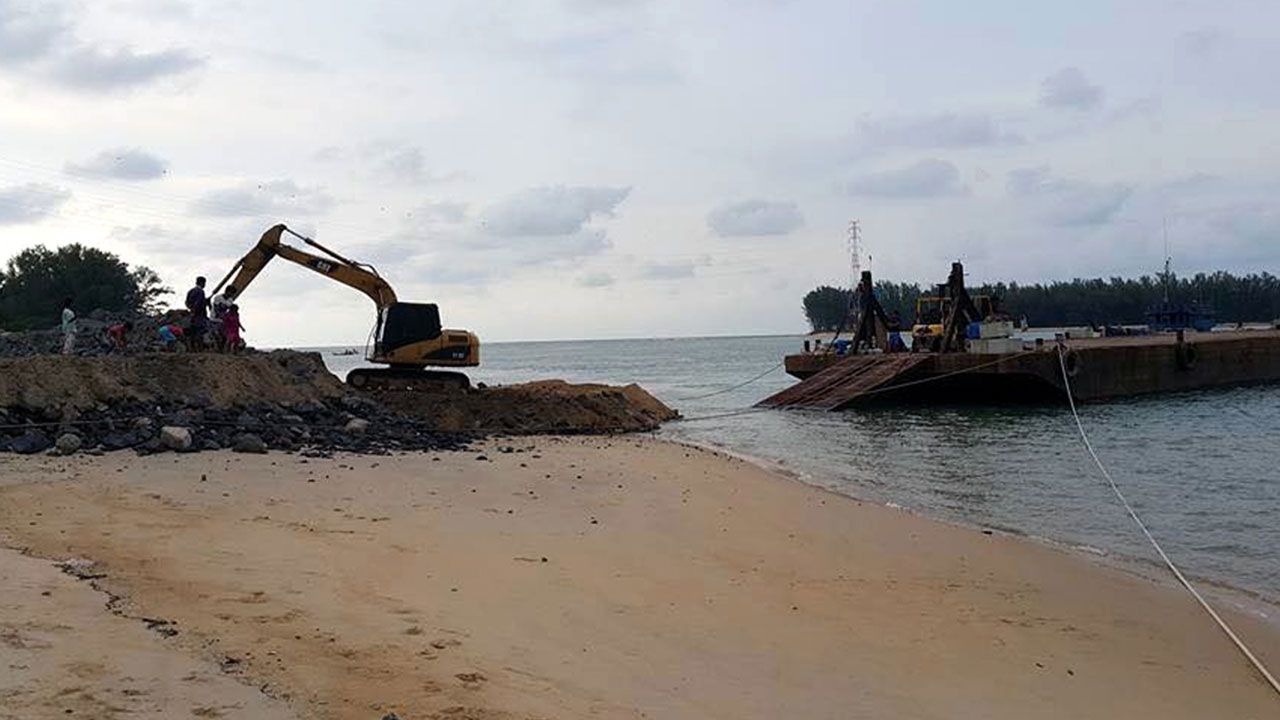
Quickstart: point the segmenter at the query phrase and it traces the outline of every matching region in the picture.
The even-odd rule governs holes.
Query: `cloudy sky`
[[[877,278],[941,282],[952,259],[963,259],[973,279],[1033,280],[1153,272],[1162,262],[1165,227],[1178,271],[1280,271],[1280,82],[1280,5],[1273,0],[1198,2],[894,2],[596,0],[252,3],[233,0],[0,0],[0,258],[34,244],[85,243],[153,267],[181,291],[197,273],[219,278],[268,226],[280,221],[381,270],[404,299],[440,302],[446,323],[497,340],[790,332],[803,329],[799,298],[817,283],[847,284],[846,223],[858,217]],[[263,345],[361,342],[373,317],[366,298],[281,262],[264,273],[241,302],[250,340]]]

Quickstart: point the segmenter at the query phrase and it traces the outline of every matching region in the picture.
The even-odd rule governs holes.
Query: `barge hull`
[[[1002,355],[967,353],[921,354],[917,362],[902,364],[898,355],[848,356],[812,354],[787,356],[786,370],[802,382],[758,403],[767,407],[805,407],[836,410],[870,402],[952,404],[994,404],[1050,402],[1061,399],[1065,391],[1057,348],[1052,341],[1035,350]],[[1064,344],[1073,394],[1079,402],[1225,386],[1280,382],[1280,331],[1237,331],[1217,333],[1187,333],[1182,344],[1174,335],[1066,340]],[[854,373],[852,363],[897,363],[904,369],[852,396],[848,392],[836,403],[821,387],[842,387],[838,375]]]

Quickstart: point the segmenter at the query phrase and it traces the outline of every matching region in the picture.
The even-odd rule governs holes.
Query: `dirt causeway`
[[[173,449],[192,450],[230,448],[236,435],[255,433],[270,450],[340,449],[360,452],[402,449],[442,449],[450,443],[435,436],[473,437],[482,435],[603,434],[652,430],[679,415],[638,386],[574,385],[556,379],[492,388],[381,391],[368,394],[349,388],[328,372],[319,354],[283,350],[242,355],[152,353],[90,357],[45,355],[0,359],[0,449],[29,454],[48,450],[60,436],[78,435],[72,445],[82,450],[136,448],[149,452],[160,450],[161,427],[187,428],[193,438]]]

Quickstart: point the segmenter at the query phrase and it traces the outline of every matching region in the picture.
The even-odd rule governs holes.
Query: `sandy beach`
[[[494,440],[470,452],[306,459],[281,453],[76,457],[0,457],[0,718],[90,717],[417,718],[1266,718],[1280,716],[1280,702],[1190,598],[1167,582],[1133,574],[1088,557],[997,533],[959,527],[828,493],[728,456],[644,437]],[[1280,665],[1280,629],[1255,615],[1225,613],[1270,666]],[[52,563],[74,558],[81,580],[64,573]]]

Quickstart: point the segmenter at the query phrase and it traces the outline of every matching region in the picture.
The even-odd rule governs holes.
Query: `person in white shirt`
[[[234,299],[236,295],[236,288],[234,283],[226,286],[223,292],[216,295],[210,300],[210,309],[212,324],[212,335],[219,350],[224,351],[228,349],[224,346],[225,333],[223,329],[223,316],[234,304]]]
[[[62,350],[62,355],[71,355],[74,351],[76,328],[76,315],[72,308],[73,299],[69,297],[64,300],[61,316],[61,328],[64,340]]]
[[[213,319],[220,319],[221,315],[233,304],[236,294],[236,289],[235,285],[228,285],[223,292],[213,297],[211,301],[211,311]]]

